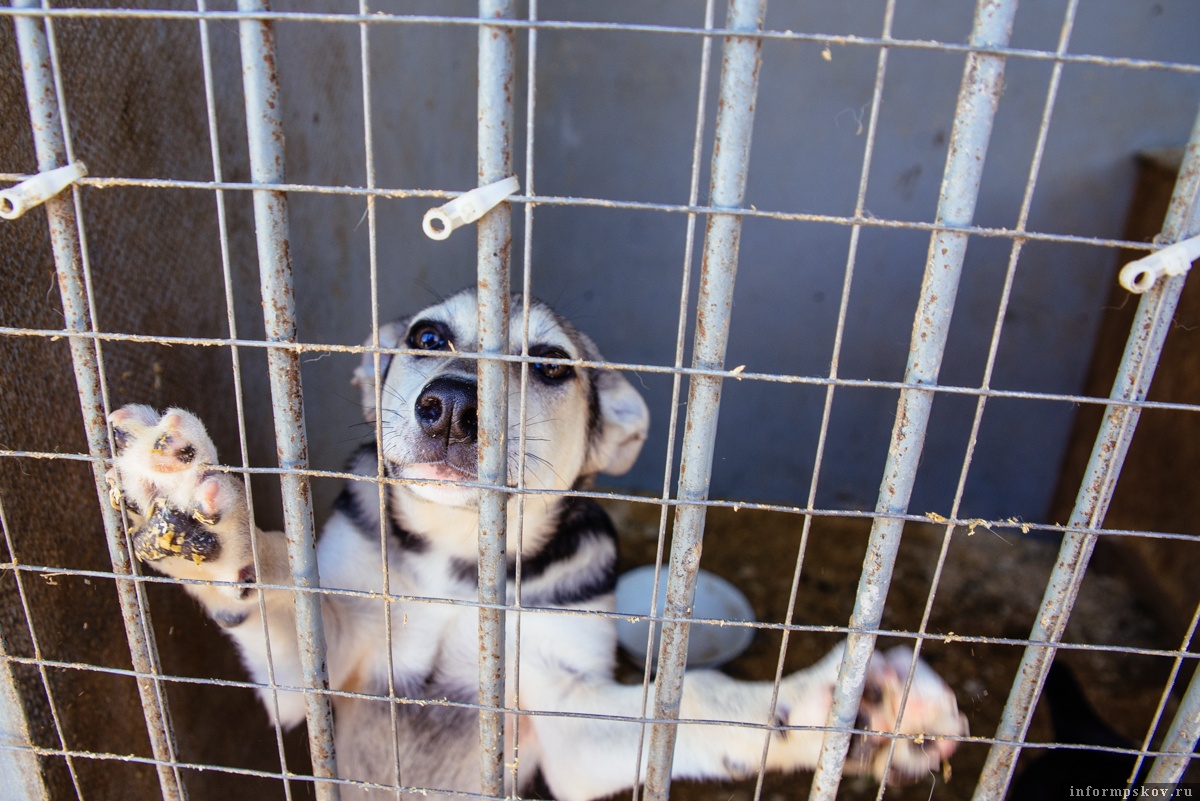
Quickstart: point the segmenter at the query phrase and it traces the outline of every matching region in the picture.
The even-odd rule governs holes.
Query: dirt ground
[[[980,527],[970,534],[959,529],[952,537],[928,623],[929,632],[995,638],[1027,638],[1058,549],[1057,541],[1011,528],[994,531]],[[746,594],[759,621],[784,622],[804,520],[799,515],[751,510],[709,509],[701,567],[731,581]],[[804,558],[794,624],[845,626],[849,618],[869,533],[870,521],[823,517],[813,521]],[[1173,661],[1167,658],[1089,649],[1059,655],[1082,681],[1092,702],[1109,724],[1135,743],[1141,743],[1156,712]],[[1016,645],[928,642],[922,656],[955,688],[973,735],[989,737],[994,733],[1023,649]],[[1070,619],[1065,642],[1141,648],[1177,649],[1180,642],[1165,642],[1165,635],[1122,580],[1104,572],[1103,549],[1098,549]],[[945,526],[909,524],[904,533],[883,619],[884,628],[913,631],[919,626],[945,535]],[[988,753],[987,743],[965,743],[953,757],[950,783],[937,776],[913,785],[887,788],[888,799],[969,799]],[[621,535],[622,570],[654,562],[661,508],[653,504],[606,502]],[[747,652],[723,669],[742,679],[771,679],[777,663],[782,634],[759,630]],[[672,783],[672,798],[684,801],[751,801],[757,783],[751,781],[723,783]],[[792,633],[785,662],[788,671],[808,666],[837,642],[838,635],[804,631]],[[773,801],[806,797],[811,774],[767,777],[760,798]],[[846,778],[838,795],[844,799],[874,799],[878,788],[871,781]],[[1026,740],[1032,744],[1055,740],[1045,711],[1038,709]],[[1182,690],[1171,696],[1158,731],[1167,727]],[[640,667],[625,664],[625,676],[640,681]],[[1017,772],[1037,751],[1025,750]],[[896,641],[880,640],[885,648]]]

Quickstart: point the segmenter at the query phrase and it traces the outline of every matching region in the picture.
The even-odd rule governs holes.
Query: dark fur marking
[[[788,720],[790,716],[790,708],[781,703],[777,703],[775,711],[775,716],[774,725],[780,727],[784,727],[788,726]],[[788,739],[790,732],[789,730],[782,728],[774,733],[780,738],[784,740]]]
[[[614,558],[606,565],[600,565],[591,573],[582,577],[582,581],[571,583],[559,583],[549,588],[547,592],[530,591],[537,588],[523,589],[522,602],[528,606],[558,607],[575,605],[613,592],[616,584],[615,553]]]
[[[586,498],[568,498],[563,500],[562,510],[555,533],[540,551],[522,559],[523,603],[533,606],[557,607],[580,603],[614,591],[616,583],[616,533],[608,516],[596,503]],[[553,565],[570,560],[581,548],[593,542],[611,542],[611,557],[607,564],[589,565],[572,576],[558,578],[553,585],[542,588],[536,586],[537,580]],[[478,565],[460,558],[451,561],[452,575],[461,582],[472,585],[478,583]],[[507,574],[510,581],[516,577],[515,554],[508,564]]]
[[[378,499],[376,486],[367,482],[349,481],[334,502],[334,510],[343,513],[358,530],[366,535],[372,535],[379,530]],[[419,535],[409,532],[396,523],[392,505],[390,492],[385,491],[385,511],[387,515],[387,530],[389,537],[394,538],[403,549],[418,553],[428,551],[429,542]],[[374,445],[364,445],[351,458],[348,471],[363,475],[363,469],[368,465],[373,469],[377,459]]]
[[[126,510],[136,515],[142,516],[143,514],[138,505],[133,499],[122,493],[121,498],[125,505]]]
[[[587,384],[588,406],[587,437],[589,445],[593,445],[601,433],[602,429],[602,417],[597,384],[594,373],[589,376]]]
[[[872,736],[868,734],[869,720],[867,716],[860,711],[858,715],[854,727],[856,731],[851,736],[848,753],[848,758],[857,761],[864,762],[870,759],[876,750],[872,742]]]
[[[249,564],[240,569],[237,578],[238,583],[253,583],[256,579],[255,569],[253,564]],[[245,587],[240,590],[239,597],[245,600],[253,590],[249,587]]]
[[[226,629],[233,628],[240,625],[248,619],[249,611],[219,610],[212,610],[211,615],[212,619],[221,627]]]
[[[610,519],[600,506],[588,498],[571,497],[563,500],[562,511],[555,534],[538,553],[524,559],[522,567],[523,576],[532,578],[541,575],[550,565],[568,558],[578,551],[581,543],[585,538],[610,539],[616,543],[616,534]]]
[[[461,558],[452,558],[450,565],[450,570],[453,577],[459,582],[472,585],[476,585],[478,581],[478,565]]]
[[[728,777],[735,780],[747,778],[754,773],[748,765],[737,762],[727,755],[722,757],[722,765],[726,772]]]
[[[877,705],[881,703],[883,699],[883,689],[877,682],[868,680],[863,690],[862,697],[862,703],[873,705]]]

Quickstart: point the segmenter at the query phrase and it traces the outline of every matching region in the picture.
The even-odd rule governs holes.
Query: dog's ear
[[[585,473],[601,472],[613,475],[625,474],[633,466],[647,437],[649,422],[648,408],[641,395],[621,373],[605,369],[596,369],[592,379],[597,392],[600,418],[598,428],[591,443]]]
[[[622,475],[632,468],[646,439],[649,425],[649,411],[641,395],[621,373],[611,369],[598,368],[591,370],[591,378],[597,401],[599,419],[595,422],[586,460],[582,472],[586,474],[601,472],[613,475]],[[588,361],[601,362],[605,360],[595,343],[585,334],[575,331],[584,356]]]
[[[375,354],[367,352],[362,354],[360,365],[355,369],[352,383],[361,389],[361,403],[365,420],[371,423],[376,421],[376,410],[375,389],[376,385]],[[395,348],[400,347],[408,327],[408,320],[400,320],[381,326],[379,333],[379,347],[384,348]],[[379,353],[379,374],[386,377],[390,363],[393,358],[393,354]],[[373,338],[369,336],[364,343],[365,347],[373,347]]]

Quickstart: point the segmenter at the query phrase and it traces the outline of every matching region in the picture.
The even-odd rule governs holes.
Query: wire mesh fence
[[[1139,256],[1200,234],[1200,122],[1192,123],[1200,63],[1156,55],[1098,54],[1071,45],[1105,22],[1076,0],[1056,4],[1052,46],[1013,46],[1023,18],[1015,1],[980,0],[962,42],[922,37],[895,0],[858,4],[842,32],[781,28],[761,0],[732,0],[722,20],[713,0],[664,13],[665,21],[552,3],[485,2],[462,13],[356,2],[68,6],[17,0],[2,10],[3,178],[11,183],[83,160],[89,175],[0,233],[4,410],[0,415],[0,522],[4,530],[1,702],[6,716],[0,754],[12,797],[335,797],[372,789],[385,798],[440,789],[392,785],[339,774],[333,706],[378,695],[330,682],[321,599],[383,600],[391,737],[399,706],[432,703],[399,685],[392,661],[398,602],[472,609],[479,619],[478,701],[433,700],[480,717],[480,789],[443,796],[511,797],[528,720],[543,715],[519,703],[522,610],[520,545],[525,505],[550,492],[527,487],[508,450],[525,459],[530,368],[547,357],[508,337],[513,323],[529,332],[530,305],[509,299],[514,255],[524,299],[562,287],[543,265],[573,243],[541,246],[568,213],[633,215],[625,235],[670,238],[678,273],[590,277],[642,312],[665,299],[667,343],[621,353],[645,328],[603,341],[612,361],[571,360],[576,369],[618,368],[657,388],[662,432],[642,456],[645,471],[605,492],[579,485],[557,495],[598,500],[650,530],[648,558],[664,568],[665,608],[642,615],[662,629],[656,669],[631,668],[642,697],[634,799],[704,792],[671,782],[700,552],[713,553],[717,514],[773,514],[787,521],[787,562],[772,561],[777,611],[751,627],[771,642],[758,679],[773,682],[772,710],[786,670],[824,654],[797,646],[846,638],[811,786],[766,778],[769,724],[719,724],[762,734],[762,757],[735,791],[750,797],[907,797],[905,788],[864,786],[844,777],[855,758],[869,664],[881,638],[902,640],[936,661],[971,720],[971,733],[959,735],[953,784],[931,776],[912,797],[1005,798],[1020,758],[1063,749],[1033,716],[1055,655],[1152,661],[1150,704],[1122,723],[1137,741],[1089,743],[1090,753],[1116,760],[1126,778],[1173,786],[1185,780],[1200,731],[1200,690],[1193,642],[1200,606],[1186,571],[1197,562],[1192,524],[1113,524],[1108,515],[1141,416],[1196,417],[1200,395],[1149,395],[1166,336],[1181,319],[1185,274],[1165,276],[1141,296],[1107,387],[1022,384],[1005,362],[1008,333],[1020,315],[1039,314],[1020,291],[1021,272],[1084,251],[1110,267],[1119,251]],[[322,503],[362,475],[337,466],[355,435],[320,419],[331,403],[321,381],[362,361],[380,375],[385,361],[413,350],[383,338],[384,324],[423,281],[446,293],[467,282],[479,287],[478,348],[452,354],[479,365],[478,598],[429,600],[390,589],[386,487],[406,484],[378,461],[380,592],[321,586],[315,550]],[[248,681],[216,627],[205,628],[172,579],[140,568],[105,478],[118,441],[107,415],[128,402],[187,406],[204,418],[230,472],[243,476],[255,519],[286,531],[288,583],[253,582],[264,621],[270,589],[294,598],[300,672],[295,681],[276,676],[268,633],[267,682]],[[685,150],[669,201],[636,179],[616,194],[538,194],[558,178],[543,166],[543,139],[582,140],[568,111],[583,102],[546,83],[591,43],[613,35],[691,52]],[[1155,135],[1187,137],[1154,244],[1112,227],[1038,225],[1037,205],[1073,189],[1045,184],[1061,94],[1086,91],[1072,70],[1164,82],[1174,102]],[[840,207],[756,208],[746,194],[762,167],[751,146],[780,128],[761,82],[800,47],[818,62],[864,58],[866,104],[851,111],[857,182]],[[782,368],[768,358],[739,365],[736,321],[751,317],[757,225],[838,232],[838,258],[819,267],[837,298],[817,369]],[[995,419],[1017,428],[1030,409],[1051,408],[1065,431],[1075,407],[1100,412],[1090,454],[1061,513],[977,516],[977,487],[996,472]],[[886,120],[894,61],[912,55],[942,58],[957,87],[940,120],[940,181],[920,214],[879,213],[877,151],[904,131]],[[1169,548],[1185,579],[1146,590],[1185,612],[1181,625],[1123,643],[1068,630],[1098,543]],[[851,364],[866,343],[854,326],[873,235],[918,236],[920,287],[896,302],[911,325],[898,370],[872,375]],[[961,610],[955,551],[984,531],[1041,554],[1035,588],[1012,587],[1026,616],[993,629]],[[743,386],[774,393],[762,429],[806,426],[803,477],[782,497],[769,488],[780,470],[766,457],[739,469],[773,475],[729,493],[719,481],[731,419],[745,415]],[[421,209],[516,173],[522,190],[479,221],[474,257],[460,232],[442,269],[403,261]],[[869,501],[836,494],[854,393],[888,396]],[[805,614],[811,583],[829,571],[821,526],[860,523],[850,548],[855,572],[838,619]],[[1019,128],[1026,159],[998,168],[1021,176],[1006,219],[982,209],[997,149]],[[309,262],[295,242],[353,237],[366,267]],[[403,169],[379,169],[422,114],[440,130]],[[301,692],[305,727],[299,734],[256,717],[256,690],[279,719],[280,697]],[[307,83],[279,65],[329,51],[352,70]],[[919,481],[932,460],[949,464],[937,512],[927,511]],[[388,71],[396,42],[443,59],[400,75]],[[1006,102],[1036,84],[1036,121],[1005,119]],[[978,380],[962,378],[954,338],[979,342]],[[939,439],[939,409],[960,402],[952,459]],[[906,594],[903,553],[924,541],[921,582]],[[386,398],[378,385],[365,439],[383,442]],[[588,332],[628,322],[628,311],[588,309]],[[317,94],[357,108],[355,119],[322,118]],[[475,86],[475,123],[445,111]],[[982,314],[969,271],[988,273],[990,307]],[[299,129],[323,127],[331,138],[284,145]],[[784,289],[805,295],[812,275],[794,273]],[[407,85],[428,83],[429,101],[410,104]],[[350,320],[330,318],[346,306],[323,296],[360,301]],[[920,738],[897,730],[876,734],[891,743]],[[1065,138],[1107,135],[1100,122]],[[897,595],[916,600],[897,618]],[[1183,505],[1163,490],[1158,505]]]

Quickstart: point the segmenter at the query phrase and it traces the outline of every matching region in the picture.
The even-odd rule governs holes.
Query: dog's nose
[[[475,443],[477,431],[477,394],[475,382],[460,378],[443,376],[429,382],[417,399],[415,406],[416,417],[425,433],[432,438],[444,441],[448,444]]]

